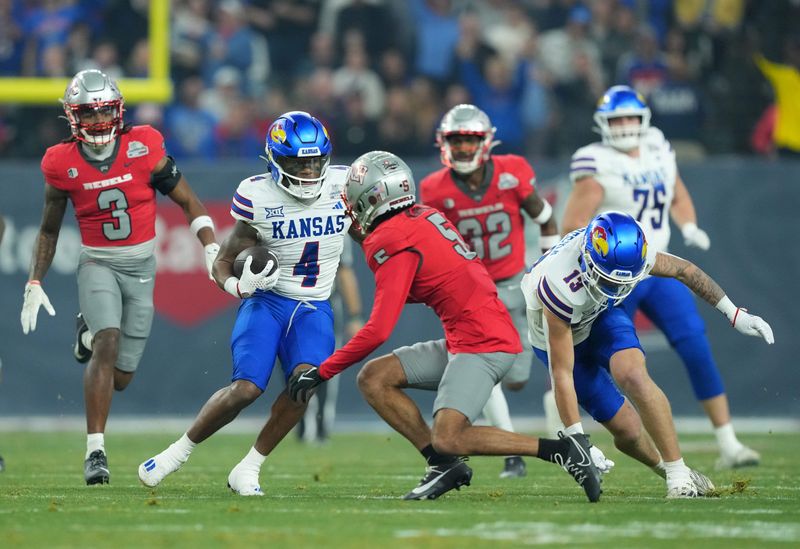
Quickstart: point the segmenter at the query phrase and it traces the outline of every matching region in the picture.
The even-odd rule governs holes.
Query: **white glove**
[[[280,268],[276,268],[274,273],[267,275],[273,266],[273,260],[268,260],[263,270],[258,273],[252,273],[250,269],[253,260],[252,256],[248,256],[243,267],[243,273],[237,284],[237,291],[242,298],[246,298],[251,297],[256,290],[268,291],[276,284],[280,275]]]
[[[56,313],[47,296],[41,286],[40,281],[29,281],[25,286],[23,307],[21,313],[21,321],[23,333],[28,334],[36,329],[37,319],[39,309],[42,305],[50,316],[54,316]]]
[[[690,222],[683,225],[681,228],[682,235],[686,246],[698,248],[704,251],[708,250],[710,247],[710,240],[706,232],[698,227],[695,223]]]
[[[209,274],[209,279],[213,280],[214,278],[212,272],[213,264],[218,254],[220,247],[216,242],[214,242],[204,246],[205,258],[205,264]]]
[[[594,464],[598,470],[602,474],[608,474],[615,464],[612,460],[606,458],[602,451],[594,445],[590,445],[590,455]]]
[[[760,317],[749,314],[745,308],[738,308],[731,321],[734,328],[741,333],[746,335],[760,337],[764,339],[769,344],[774,344],[774,339],[773,332],[769,324]]]

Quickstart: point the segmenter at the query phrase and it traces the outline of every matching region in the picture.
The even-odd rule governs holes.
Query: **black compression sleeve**
[[[182,176],[181,172],[177,167],[175,161],[172,156],[167,156],[167,161],[164,167],[159,171],[153,174],[152,175],[151,180],[152,186],[164,195],[169,194],[176,187]]]

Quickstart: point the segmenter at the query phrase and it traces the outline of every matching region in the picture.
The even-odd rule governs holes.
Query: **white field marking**
[[[589,539],[635,538],[678,539],[714,539],[725,538],[738,540],[751,539],[770,541],[800,541],[800,524],[792,524],[757,521],[747,521],[734,526],[708,523],[644,522],[633,522],[611,526],[605,526],[593,524],[575,525],[567,525],[549,522],[497,522],[476,524],[470,528],[444,528],[395,531],[395,537],[400,538],[434,537],[449,538],[462,537],[484,540],[495,540],[510,541],[527,545],[556,544],[577,544]]]
[[[734,509],[724,510],[720,510],[721,512],[729,514],[769,514],[774,515],[783,514],[784,512],[780,510],[770,509],[765,509],[755,508],[753,509],[744,509],[738,510]]]

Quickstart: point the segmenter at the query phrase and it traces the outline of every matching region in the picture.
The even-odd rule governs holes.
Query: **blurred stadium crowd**
[[[310,111],[324,121],[333,134],[336,155],[343,162],[369,149],[382,148],[403,156],[432,155],[435,129],[443,113],[456,103],[473,102],[490,115],[505,150],[536,158],[565,156],[594,139],[590,123],[598,96],[611,84],[630,84],[645,95],[653,111],[653,121],[687,158],[719,153],[774,153],[775,91],[753,60],[757,52],[797,73],[800,63],[800,0],[171,0],[171,71],[175,89],[173,103],[128,105],[127,121],[155,125],[165,134],[170,153],[179,158],[255,157],[262,152],[265,130],[275,115],[294,108]],[[116,78],[148,76],[147,0],[0,0],[0,76],[67,77],[85,68],[99,68]],[[40,157],[48,146],[69,135],[55,97],[51,106],[0,105],[0,157]]]

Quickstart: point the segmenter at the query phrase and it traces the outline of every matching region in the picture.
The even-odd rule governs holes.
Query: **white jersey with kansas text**
[[[598,305],[588,294],[581,277],[580,259],[584,240],[585,229],[579,229],[568,234],[546,254],[536,262],[531,270],[524,275],[520,286],[526,301],[530,344],[540,349],[547,350],[543,313],[545,307],[557,317],[572,326],[573,345],[577,345],[588,338],[593,322],[608,306],[608,301]],[[645,272],[649,273],[655,263],[656,251],[648,245],[648,255],[646,259]]]
[[[267,173],[244,179],[239,185],[231,203],[231,215],[237,220],[247,223],[258,231],[260,243],[275,253],[280,261],[280,276],[272,291],[283,296],[300,300],[325,300],[330,297],[343,246],[351,221],[345,214],[345,209],[341,196],[348,166],[329,166],[318,200],[310,204],[303,203],[280,188]]]
[[[644,229],[649,247],[659,251],[667,251],[670,235],[669,209],[673,199],[677,172],[675,153],[660,130],[650,127],[640,143],[638,157],[632,157],[609,146],[601,143],[594,143],[577,150],[571,160],[570,177],[572,182],[587,176],[593,177],[604,188],[604,198],[596,213],[613,210],[626,213],[634,217]]]

